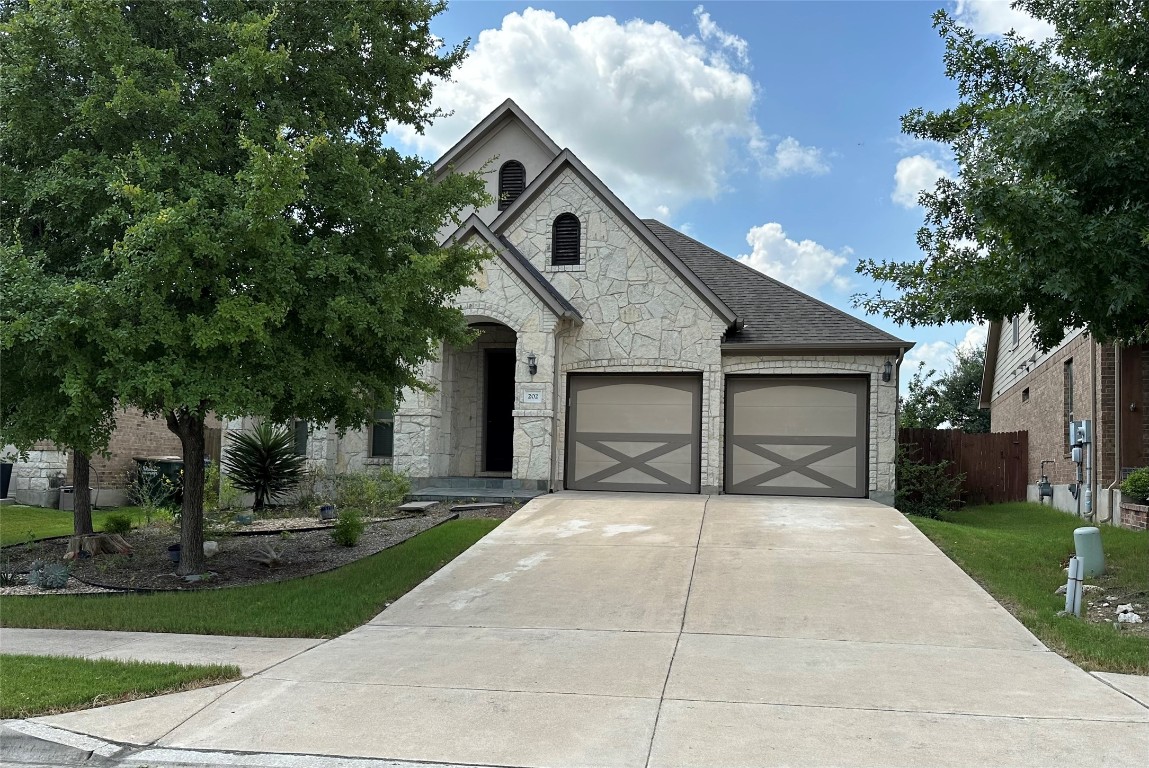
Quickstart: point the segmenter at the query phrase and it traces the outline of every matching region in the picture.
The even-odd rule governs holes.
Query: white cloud
[[[746,40],[723,30],[714,22],[701,5],[693,9],[701,38],[705,41],[713,40],[717,42],[724,48],[733,52],[740,65],[748,68],[750,64],[748,44]]]
[[[799,290],[811,292],[828,285],[837,290],[846,290],[850,280],[839,272],[848,262],[853,250],[847,247],[837,253],[811,240],[796,241],[788,238],[780,223],[771,222],[751,229],[745,239],[753,247],[749,255],[739,255],[738,260]]]
[[[939,178],[949,178],[950,175],[941,163],[925,155],[919,154],[903,158],[897,164],[894,175],[895,187],[890,198],[896,203],[906,208],[914,208],[918,203],[918,196],[923,190],[932,189]]]
[[[1030,40],[1041,41],[1051,36],[1054,32],[1054,27],[1046,21],[1038,19],[1024,12],[1011,7],[1009,0],[958,0],[955,15],[958,21],[980,35],[1003,35],[1011,30]]]
[[[798,140],[792,137],[786,137],[777,144],[771,158],[764,162],[764,171],[769,177],[777,178],[804,173],[815,175],[826,174],[829,170],[829,165],[824,159],[821,149],[801,145]]]
[[[753,114],[758,91],[748,72],[746,41],[724,30],[701,8],[695,11],[696,34],[682,33],[664,24],[637,19],[624,22],[602,15],[572,25],[549,11],[530,9],[504,16],[500,28],[483,30],[451,82],[437,84],[434,104],[454,113],[429,127],[424,136],[401,128],[396,131],[402,142],[434,160],[507,97],[513,98],[560,146],[570,147],[608,186],[641,215],[672,210],[689,200],[715,197],[726,188],[726,178],[749,164],[763,166],[770,160],[764,135]]]
[[[967,352],[985,344],[989,327],[985,324],[977,324],[967,328],[961,340],[956,343],[942,340],[917,344],[913,349],[906,353],[902,366],[902,380],[904,385],[916,371],[920,362],[925,362],[925,372],[932,370],[941,373],[951,369],[955,361],[955,354],[958,349]]]

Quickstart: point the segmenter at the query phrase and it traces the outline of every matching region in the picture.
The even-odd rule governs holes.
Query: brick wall
[[[182,455],[182,447],[177,436],[169,430],[165,421],[144,416],[139,410],[131,409],[117,414],[116,427],[108,447],[109,456],[93,456],[91,466],[99,476],[91,478],[105,488],[122,488],[126,486],[125,478],[132,465],[134,456]],[[209,415],[206,421],[207,428],[219,428],[221,424],[218,418]],[[68,473],[70,482],[71,468],[69,460]]]
[[[1054,485],[1075,482],[1075,466],[1066,452],[1065,365],[1068,360],[1073,359],[1073,417],[1078,420],[1090,418],[1091,392],[1090,357],[1091,338],[1082,333],[1053,354],[992,401],[991,408],[991,432],[1029,431],[1029,484],[1036,483],[1040,475],[1041,460],[1052,459],[1055,463],[1046,467],[1046,471]]]

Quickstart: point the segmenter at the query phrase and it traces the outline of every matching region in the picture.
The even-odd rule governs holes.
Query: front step
[[[543,490],[516,488],[462,487],[441,487],[431,486],[413,491],[405,497],[407,501],[426,501],[449,502],[489,502],[508,503],[517,502],[524,503],[547,492]]]

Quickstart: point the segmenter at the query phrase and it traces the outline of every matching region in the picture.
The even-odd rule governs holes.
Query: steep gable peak
[[[433,166],[436,176],[442,174],[511,123],[515,123],[538,146],[538,150],[551,157],[558,155],[561,148],[509,97],[490,113],[444,154]]]

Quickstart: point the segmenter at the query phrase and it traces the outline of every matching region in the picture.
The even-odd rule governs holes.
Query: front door
[[[514,419],[512,413],[514,406],[515,360],[514,350],[487,350],[485,357],[485,379],[484,472],[509,472],[512,468]]]

